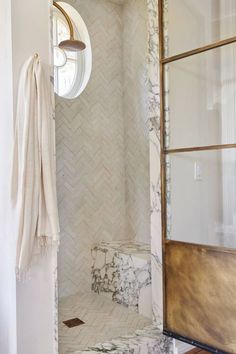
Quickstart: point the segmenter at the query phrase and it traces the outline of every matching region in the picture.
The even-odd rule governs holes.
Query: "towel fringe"
[[[31,269],[26,270],[24,269],[20,269],[16,267],[15,271],[16,273],[16,277],[17,281],[22,283],[26,283],[26,282],[31,280]]]
[[[42,236],[37,238],[37,242],[35,246],[35,247],[39,252],[32,257],[35,259],[42,258],[46,256],[47,256],[49,250],[51,250],[54,248],[57,253],[59,249],[59,240],[54,240],[50,237],[48,237]],[[30,268],[26,269],[21,269],[17,267],[16,267],[15,271],[16,275],[16,278],[18,282],[25,283],[31,280],[31,265]]]
[[[43,255],[47,254],[48,249],[52,247],[56,247],[56,248],[58,252],[59,244],[59,239],[56,240],[51,237],[45,236],[40,236],[38,237],[37,238],[37,248],[40,249],[40,253]]]

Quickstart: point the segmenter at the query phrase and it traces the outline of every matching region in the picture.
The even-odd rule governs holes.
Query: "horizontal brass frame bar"
[[[220,251],[224,253],[236,254],[236,250],[235,248],[231,248],[219,246],[216,246],[204,244],[195,243],[182,241],[167,239],[166,240],[166,244],[178,245],[183,245],[187,246],[187,245],[198,248],[201,248],[203,251],[206,250],[214,252],[218,252]]]
[[[166,64],[182,59],[198,54],[214,49],[227,45],[231,44],[236,42],[236,36],[233,37],[215,42],[211,44],[206,45],[195,49],[178,54],[170,57],[164,58],[163,57],[160,61],[161,64]]]
[[[185,152],[203,151],[212,150],[220,150],[236,148],[236,142],[235,144],[231,144],[213,145],[206,146],[188,147],[184,148],[168,149],[164,149],[164,154],[182,153]]]

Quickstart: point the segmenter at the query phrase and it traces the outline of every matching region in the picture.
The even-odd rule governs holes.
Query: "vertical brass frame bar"
[[[163,313],[164,329],[166,325],[166,280],[165,253],[166,231],[166,182],[165,159],[165,124],[164,107],[165,103],[164,99],[165,94],[164,89],[164,66],[163,62],[164,54],[164,37],[163,4],[163,0],[158,0],[158,15],[159,51],[159,64],[160,96],[160,155],[161,177],[161,214],[162,236],[162,249],[163,279]]]

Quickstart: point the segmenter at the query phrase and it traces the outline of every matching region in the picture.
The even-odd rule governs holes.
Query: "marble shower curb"
[[[173,349],[172,340],[161,333],[156,327],[152,326],[148,326],[142,330],[138,330],[134,335],[122,336],[105,343],[96,345],[85,350],[72,352],[72,354],[84,354],[88,353],[92,354],[99,353],[122,354],[173,354]]]

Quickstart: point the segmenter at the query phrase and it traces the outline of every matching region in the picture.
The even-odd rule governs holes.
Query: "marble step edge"
[[[152,261],[151,260],[151,251],[150,247],[146,244],[137,243],[133,242],[100,242],[92,247],[91,251],[93,252],[97,252],[98,251],[104,253],[110,252],[123,255],[125,256],[132,257],[135,259],[141,259],[145,260],[148,262]]]
[[[93,354],[98,353],[121,354],[173,354],[173,343],[171,339],[163,335],[156,327],[152,326],[148,326],[141,330],[136,331],[134,335],[130,335],[118,337],[102,344],[98,344],[92,347],[86,348],[88,349],[73,352],[72,354],[87,354],[85,353]]]

